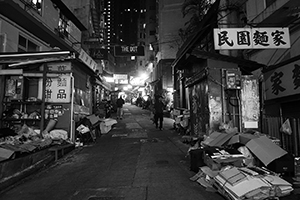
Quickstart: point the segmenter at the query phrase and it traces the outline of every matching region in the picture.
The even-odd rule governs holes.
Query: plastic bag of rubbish
[[[89,132],[90,130],[90,129],[82,124],[79,126],[78,126],[76,130],[83,134]]]
[[[58,140],[62,139],[63,140],[67,140],[68,138],[68,132],[64,130],[56,129],[51,131],[50,130],[49,136],[50,134],[50,138],[54,140]]]

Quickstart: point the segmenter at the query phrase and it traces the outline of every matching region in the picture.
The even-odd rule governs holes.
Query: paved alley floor
[[[150,119],[150,111],[126,103],[124,116],[123,120],[118,120],[118,122],[110,132],[98,138],[96,142],[76,149],[50,166],[21,182],[0,195],[0,200],[124,200],[193,200],[197,199],[206,200],[223,200],[224,198],[216,193],[205,191],[205,189],[197,183],[189,180],[195,173],[189,170],[189,159],[185,157],[188,147],[180,142],[180,137],[173,129],[173,120],[166,118],[164,120],[164,131],[157,130]]]

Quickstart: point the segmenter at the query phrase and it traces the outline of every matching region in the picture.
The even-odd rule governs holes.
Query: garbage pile
[[[195,181],[210,191],[218,192],[226,198],[230,200],[236,200],[253,199],[257,200],[270,199],[276,199],[280,197],[290,195],[294,189],[292,184],[285,180],[280,173],[275,172],[266,167],[278,159],[288,154],[285,150],[280,147],[276,138],[271,138],[266,135],[257,132],[253,133],[238,133],[235,128],[221,132],[216,131],[212,133],[207,137],[199,139],[192,138],[190,141],[192,145],[188,151],[191,161],[191,169],[197,173],[189,180]],[[195,169],[195,165],[197,165],[196,171],[192,169]],[[187,143],[186,137],[184,142]]]
[[[51,131],[46,133],[40,134],[40,130],[36,130],[24,124],[20,128],[19,130],[13,131],[12,129],[6,128],[1,129],[0,146],[0,162],[9,159],[13,159],[25,153],[31,153],[48,147],[54,144],[63,143],[61,142],[66,142],[67,138],[67,132],[63,130],[55,129]]]

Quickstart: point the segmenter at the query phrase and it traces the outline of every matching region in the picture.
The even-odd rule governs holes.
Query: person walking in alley
[[[121,95],[117,100],[116,102],[117,108],[117,119],[122,119],[123,115],[123,104],[125,104],[125,102],[123,98],[122,97]]]
[[[157,96],[154,103],[154,122],[156,126],[157,129],[158,127],[161,131],[163,127],[163,112],[165,105],[163,101],[163,100],[162,96]]]

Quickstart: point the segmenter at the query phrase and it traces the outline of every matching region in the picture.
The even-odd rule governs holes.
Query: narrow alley
[[[134,200],[193,200],[197,199],[206,200],[224,200],[222,196],[216,193],[206,191],[199,183],[190,181],[190,179],[195,173],[189,170],[189,160],[186,156],[188,146],[184,145],[180,140],[181,137],[173,129],[173,120],[166,118],[164,120],[164,126],[162,131],[156,129],[150,118],[150,111],[141,108],[134,105],[126,104],[124,110],[124,118],[117,123],[111,131],[97,139],[96,143],[89,144],[82,147],[77,148],[65,156],[49,167],[14,186],[0,195],[0,200],[95,200],[119,200],[123,199]]]

